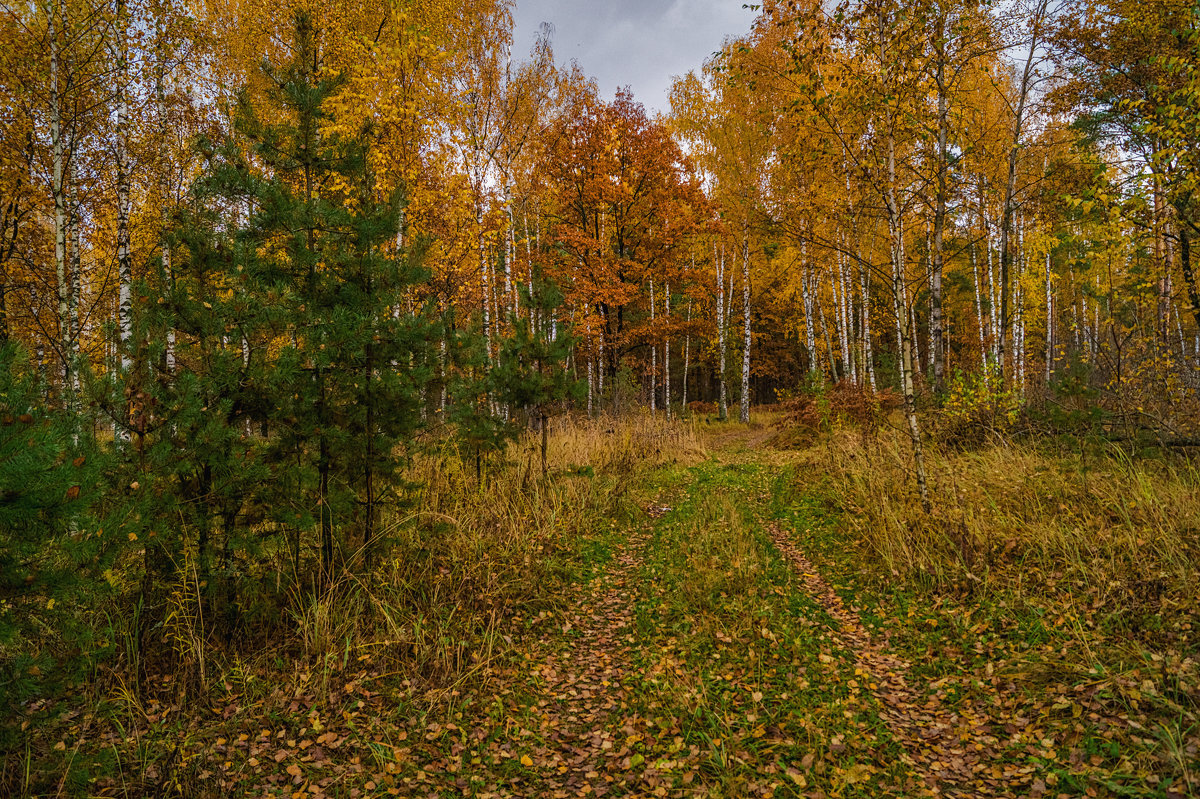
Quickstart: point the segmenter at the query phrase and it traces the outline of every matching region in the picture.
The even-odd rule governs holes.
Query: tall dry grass
[[[697,461],[706,456],[692,425],[644,414],[618,418],[554,420],[548,443],[548,477],[541,472],[539,432],[520,437],[477,478],[474,458],[461,456],[451,441],[416,458],[404,477],[416,487],[414,505],[386,522],[374,570],[364,573],[357,555],[333,589],[323,594],[299,593],[292,598],[297,635],[310,659],[320,662],[346,660],[347,653],[366,654],[432,686],[447,688],[488,669],[493,659],[510,648],[517,620],[552,610],[561,599],[562,589],[578,566],[580,546],[603,524],[622,513],[630,480],[643,470],[664,464]]]
[[[595,419],[564,417],[554,421],[547,458],[553,468],[570,470],[589,465],[597,471],[624,474],[636,469],[651,468],[668,464],[694,464],[708,456],[701,439],[696,422],[691,420],[667,419],[663,412],[653,415],[644,412],[624,417],[602,417]]]
[[[1200,575],[1200,472],[1191,461],[1136,460],[1115,450],[1107,454],[1065,455],[999,441],[977,451],[963,452],[929,447],[926,452],[934,511],[926,515],[914,493],[908,441],[899,430],[886,430],[867,440],[858,431],[842,428],[806,453],[801,479],[840,511],[843,523],[891,576],[938,584],[965,583],[984,589],[1002,584],[1008,589],[1073,586],[1096,608],[1124,603],[1125,607],[1189,602]]]

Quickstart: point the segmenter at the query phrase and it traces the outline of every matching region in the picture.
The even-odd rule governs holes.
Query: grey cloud
[[[515,15],[515,52],[524,52],[532,44],[542,21],[555,25],[554,45],[557,58],[563,63],[576,59],[587,74],[595,76],[603,93],[611,96],[619,86],[631,86],[635,97],[652,110],[667,110],[671,78],[699,68],[727,36],[744,34],[749,28],[754,13],[742,8],[744,0],[604,0],[589,2],[580,0],[517,0]]]

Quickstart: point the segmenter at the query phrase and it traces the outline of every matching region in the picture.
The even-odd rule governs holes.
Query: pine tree
[[[543,474],[547,472],[547,452],[549,417],[569,400],[582,398],[584,385],[572,377],[566,366],[569,355],[576,342],[568,330],[547,326],[537,329],[532,319],[552,319],[563,297],[553,283],[544,283],[530,292],[536,312],[524,317],[513,316],[510,321],[511,334],[502,344],[499,357],[492,371],[492,379],[496,396],[503,403],[525,415],[530,425],[541,432],[541,463]]]
[[[210,619],[224,620],[227,634],[238,624],[242,565],[272,551],[289,558],[294,581],[303,582],[315,548],[321,583],[331,584],[340,551],[360,550],[368,567],[377,542],[381,510],[403,500],[405,487],[399,476],[421,421],[418,404],[433,361],[429,344],[440,336],[413,291],[426,277],[417,253],[397,245],[403,194],[381,189],[373,173],[369,130],[352,136],[330,133],[330,102],[341,82],[321,72],[316,32],[307,16],[297,15],[291,62],[263,69],[273,88],[256,106],[243,91],[227,139],[198,145],[207,167],[172,223],[170,277],[160,264],[156,302],[140,314],[135,339],[147,350],[137,362],[160,365],[152,374],[127,378],[137,382],[123,482],[128,530],[146,548],[142,601],[148,621],[160,610],[167,580],[195,579]],[[171,340],[176,369],[166,369],[166,342]],[[138,296],[155,296],[155,286],[141,285]],[[315,547],[307,538],[315,527]]]
[[[327,582],[333,575],[337,549],[353,543],[368,555],[375,542],[380,508],[399,499],[397,477],[418,426],[421,389],[431,379],[432,342],[439,339],[430,312],[416,301],[414,289],[427,278],[417,253],[398,244],[403,206],[402,192],[382,190],[373,172],[369,129],[350,135],[331,132],[330,101],[342,82],[322,71],[317,32],[306,14],[296,16],[293,58],[285,67],[264,67],[271,84],[272,119],[242,96],[232,141],[214,156],[214,168],[204,187],[217,206],[250,209],[236,231],[228,281],[242,302],[265,309],[251,335],[243,335],[244,349],[267,366],[257,393],[267,400],[261,420],[271,432],[266,458],[287,472],[276,484],[298,487],[308,506],[316,508],[321,571]],[[334,523],[360,531],[352,543],[336,531]],[[291,525],[307,522],[303,513]]]
[[[35,369],[14,341],[0,343],[0,707],[14,708],[17,702],[45,691],[52,682],[57,692],[85,666],[84,659],[62,658],[60,653],[73,650],[99,656],[78,610],[89,596],[106,589],[105,581],[98,579],[116,549],[113,536],[90,518],[101,464],[91,439],[80,434],[74,414],[63,413],[48,406]],[[0,748],[7,748],[17,731],[7,726],[16,716],[8,713],[0,725]]]

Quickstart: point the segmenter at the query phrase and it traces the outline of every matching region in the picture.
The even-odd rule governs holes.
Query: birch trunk
[[[873,360],[873,347],[871,339],[869,273],[867,269],[860,260],[859,269],[862,299],[862,333],[864,366],[872,393],[877,390],[875,371]]]
[[[671,389],[671,340],[668,335],[664,344],[664,406],[667,418],[670,419],[672,414]],[[666,326],[669,332],[671,323],[671,294],[670,283],[665,283],[665,304]]]
[[[61,354],[62,395],[67,406],[73,408],[73,363],[70,314],[71,292],[67,261],[67,243],[66,149],[64,140],[62,99],[60,83],[60,51],[58,41],[58,3],[52,3],[48,23],[48,36],[50,44],[50,126],[52,166],[53,231],[58,304],[59,346]]]
[[[534,262],[532,245],[527,216],[527,212],[523,211],[523,227],[525,235],[525,246],[527,258],[527,297],[531,330],[535,335],[539,333],[541,321],[534,301]]]
[[[812,374],[820,371],[816,349],[814,307],[810,281],[810,267],[807,261],[807,252],[806,243],[802,242],[801,249],[801,268],[802,272],[801,283],[802,299],[805,312],[805,324],[806,346],[809,357],[809,372]]]
[[[853,367],[853,361],[849,344],[851,335],[849,330],[851,317],[845,277],[843,256],[839,253],[837,259],[837,272],[834,289],[835,297],[838,297],[837,313],[839,332],[839,345],[841,349],[843,377],[854,380]]]
[[[819,283],[814,275],[814,285],[813,296],[825,343],[831,378],[836,382],[837,376],[837,365],[836,356],[833,347],[833,342],[827,321],[824,306],[819,295]]]
[[[170,182],[167,166],[168,162],[167,141],[168,122],[166,113],[165,84],[166,56],[162,14],[156,14],[155,23],[156,62],[155,67],[155,96],[156,114],[159,127],[159,167],[161,171],[160,190],[160,221],[161,259],[166,291],[170,291],[173,286],[173,275],[172,252],[167,236],[170,218],[169,208]],[[167,376],[173,375],[176,368],[175,348],[176,340],[175,327],[171,324],[166,332],[165,365]]]
[[[597,367],[598,371],[597,378],[597,386],[598,398],[602,401],[605,389],[605,375],[606,371],[605,354],[605,340],[603,326],[599,332],[598,355]]]
[[[999,326],[997,316],[998,301],[994,268],[993,250],[991,244],[991,232],[985,219],[985,239],[987,248],[988,270],[989,314],[988,312],[990,338],[989,339],[990,363],[996,363],[999,357],[998,346]]]
[[[982,369],[986,379],[988,363],[987,345],[981,299],[980,278],[975,245],[972,241],[969,251],[969,258],[971,263],[973,278],[975,306],[977,316],[981,363]]]
[[[688,379],[690,364],[690,325],[692,317],[693,300],[689,297],[688,309],[686,317],[687,331],[685,334],[685,347],[682,380],[681,403],[684,413],[687,409],[688,395]]]
[[[915,408],[915,395],[912,374],[913,363],[912,342],[906,298],[905,261],[903,242],[903,220],[896,196],[895,138],[890,127],[887,138],[887,183],[885,196],[889,230],[893,283],[892,289],[898,329],[898,342],[900,350],[899,373],[904,408],[914,460],[915,477],[922,506],[928,514],[932,508],[928,492],[923,452],[922,432]]]
[[[907,294],[904,299],[906,307],[909,307],[909,320],[911,332],[911,346],[913,351],[914,369],[914,374],[919,374],[923,373],[922,359],[919,344],[919,326],[916,313],[915,302],[909,305]]]
[[[124,0],[117,0],[118,54],[118,72],[116,128],[117,238],[118,277],[119,287],[119,333],[121,368],[122,373],[126,373],[132,368],[132,269],[129,226],[130,202],[126,128],[128,124],[127,92],[128,70],[127,24]]]
[[[482,329],[486,352],[487,363],[491,365],[492,355],[492,341],[491,318],[489,303],[490,295],[487,260],[483,226],[483,210],[482,201],[478,201],[476,212],[477,236],[477,255],[480,278]]]
[[[511,186],[506,184],[505,193],[506,220],[507,226],[506,235],[504,304],[514,313],[519,312],[519,298],[514,286],[512,263],[515,258],[516,248],[514,233],[514,224],[511,191]]]
[[[945,377],[945,351],[946,341],[943,318],[943,296],[942,283],[944,267],[944,236],[947,202],[948,142],[949,120],[949,101],[946,76],[947,58],[946,18],[943,12],[938,18],[934,44],[936,58],[935,81],[937,89],[938,121],[936,191],[930,273],[930,341],[934,391],[940,391]]]
[[[841,312],[842,302],[835,271],[831,270],[828,276],[833,306],[834,327],[833,337],[837,344],[838,379],[843,379],[847,376],[846,355],[843,338],[843,320]],[[835,267],[840,270],[840,253],[835,253]]]
[[[1025,320],[1025,291],[1022,279],[1025,270],[1024,231],[1019,224],[1017,228],[1018,248],[1018,255],[1016,267],[1016,305],[1013,329],[1014,365],[1016,382],[1019,392],[1024,393],[1026,383]]]
[[[1162,194],[1157,170],[1153,170],[1152,175],[1154,251],[1155,264],[1159,271],[1158,288],[1158,302],[1157,315],[1159,339],[1162,345],[1167,346],[1170,314],[1170,264],[1165,244]],[[1155,146],[1154,151],[1160,151],[1161,147]]]
[[[651,278],[649,282],[650,292],[651,345],[650,395],[650,408],[653,417],[656,413],[657,371],[657,346],[654,340],[656,335],[654,335],[656,311],[655,306],[655,291],[654,280]]]
[[[1077,355],[1082,353],[1081,331],[1080,328],[1079,300],[1073,296],[1071,306],[1071,327],[1073,335],[1075,347],[1075,352]],[[1067,259],[1069,281],[1073,294],[1078,292],[1073,269],[1070,258]]]
[[[714,244],[714,258],[716,275],[717,297],[717,317],[719,389],[719,419],[726,420],[728,411],[726,377],[725,293],[724,276],[724,256],[723,249],[719,256]]]
[[[443,330],[440,342],[439,362],[440,382],[439,410],[444,414],[447,406],[448,383],[447,354],[448,347],[447,336],[447,332]]]
[[[1010,300],[1010,273],[1012,257],[1012,232],[1016,207],[1016,189],[1017,169],[1026,107],[1034,73],[1035,58],[1040,41],[1041,24],[1044,18],[1048,0],[1042,0],[1033,20],[1027,57],[1022,73],[1013,123],[1013,134],[1007,158],[1007,174],[1000,234],[1000,305],[997,362],[1003,381],[1007,367],[1005,346],[1010,320],[1009,316]]]
[[[1172,299],[1172,311],[1174,315],[1180,350],[1180,365],[1192,365],[1188,358],[1188,354],[1186,351],[1186,342],[1179,312],[1178,306]]]
[[[1052,291],[1051,246],[1047,246],[1044,263],[1045,305],[1046,320],[1045,325],[1045,365],[1044,374],[1046,391],[1048,392],[1052,382],[1055,347],[1054,300]]]
[[[743,292],[743,319],[742,390],[740,406],[740,421],[747,424],[750,419],[750,377],[752,334],[751,313],[750,264],[748,232],[744,226],[743,230],[742,253],[743,268],[742,272]]]
[[[68,308],[71,369],[71,386],[72,396],[77,398],[80,391],[80,367],[81,331],[79,317],[79,306],[82,296],[82,257],[81,202],[79,196],[78,160],[72,156],[70,170],[70,187],[71,207],[68,218],[70,262],[70,285]],[[72,142],[72,153],[79,151]]]

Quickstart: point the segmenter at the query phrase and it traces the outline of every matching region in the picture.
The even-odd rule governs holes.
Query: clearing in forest
[[[1014,627],[1002,600],[917,590],[878,579],[815,496],[797,482],[800,454],[770,448],[770,430],[734,426],[709,437],[709,455],[690,465],[673,464],[640,471],[617,510],[595,517],[573,545],[576,556],[552,603],[497,627],[497,652],[471,654],[475,665],[436,690],[384,668],[389,652],[360,648],[304,665],[289,676],[282,660],[257,679],[227,675],[225,700],[194,708],[155,702],[129,707],[124,742],[94,719],[70,745],[87,758],[89,736],[126,750],[135,737],[144,759],[133,791],[172,789],[183,795],[572,797],[577,796],[849,797],[988,796],[1184,796],[1194,756],[1194,716],[1180,716],[1178,777],[1171,776],[1170,732],[1150,705],[1128,701],[1137,676],[1069,673],[1034,678],[1047,661],[1030,648],[1026,619]]]

